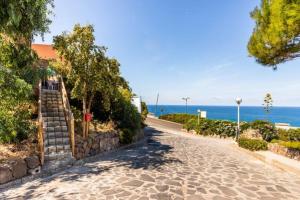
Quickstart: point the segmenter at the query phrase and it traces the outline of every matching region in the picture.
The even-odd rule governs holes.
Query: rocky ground
[[[131,147],[105,155],[92,162],[87,163],[82,166],[76,166],[47,178],[42,178],[35,181],[4,190],[0,192],[0,199],[124,199],[128,200],[133,199],[145,200],[150,199],[177,199],[250,199],[300,199],[300,178],[294,175],[269,166],[232,147],[232,141],[219,139],[195,137],[191,137],[183,135],[166,133],[151,129],[147,129],[147,137],[145,141]]]

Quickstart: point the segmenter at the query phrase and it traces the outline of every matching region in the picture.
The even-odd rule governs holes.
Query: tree
[[[251,56],[255,57],[257,62],[267,66],[270,66],[276,69],[276,65],[295,58],[300,57],[300,0],[262,0],[260,8],[256,7],[251,13],[251,17],[255,20],[256,24],[251,37],[248,43],[248,50]]]
[[[53,7],[53,0],[2,0],[0,3],[0,141],[9,142],[16,142],[26,138],[31,130],[29,130],[31,126],[30,121],[31,114],[30,111],[30,105],[33,94],[32,84],[34,83],[33,80],[37,78],[39,70],[33,67],[33,65],[37,58],[37,55],[31,49],[31,43],[34,36],[39,35],[43,36],[43,34],[49,30],[49,25],[51,21],[48,17],[51,12],[50,7]]]
[[[268,114],[269,114],[272,108],[273,101],[272,97],[270,93],[267,93],[264,99],[264,104],[263,102],[264,109],[267,115]]]
[[[23,43],[24,42],[30,46],[33,36],[40,35],[43,37],[44,33],[49,32],[49,26],[51,23],[49,16],[52,12],[50,8],[54,8],[53,0],[25,0],[27,1],[14,0],[4,1],[0,1],[0,30],[1,34]]]
[[[50,14],[52,13],[51,8],[53,8],[53,0],[28,0],[24,1],[14,0],[8,1],[0,1],[0,63],[5,67],[12,69],[14,73],[15,73],[22,78],[28,77],[28,72],[31,71],[31,76],[37,76],[37,71],[32,69],[33,63],[37,60],[37,56],[31,48],[31,44],[34,36],[40,35],[43,37],[45,33],[49,31],[49,26],[51,22],[49,18]],[[29,80],[26,82],[33,82]]]
[[[73,86],[70,97],[78,99],[82,102],[82,108],[83,116],[91,111],[91,106],[97,92],[109,95],[111,93],[115,83],[116,77],[119,77],[119,63],[114,59],[110,59],[105,56],[106,48],[102,46],[95,45],[94,30],[93,26],[89,25],[85,26],[81,26],[77,23],[71,33],[64,33],[55,37],[54,38],[54,47],[62,58],[60,62],[64,64],[59,68],[67,68],[64,70],[57,70],[61,72],[64,72],[68,80]],[[87,137],[89,124],[83,119],[83,136]],[[104,99],[106,95],[103,96]]]

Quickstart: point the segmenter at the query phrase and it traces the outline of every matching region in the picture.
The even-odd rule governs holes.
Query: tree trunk
[[[86,136],[85,132],[86,128],[85,129],[86,124],[85,120],[86,108],[86,101],[87,100],[83,99],[83,113],[82,128],[83,138],[87,137]]]
[[[94,94],[92,94],[89,100],[87,107],[87,113],[90,113],[91,106],[93,98],[94,98]],[[89,130],[89,123],[91,122],[87,121],[86,124],[86,136],[88,136]]]
[[[87,106],[86,103],[87,99],[87,95],[85,92],[83,99],[83,117],[82,126],[83,134],[83,138],[86,138],[87,134],[86,136],[86,123],[85,118]],[[83,88],[84,86],[84,91],[86,91],[86,83],[84,83]]]

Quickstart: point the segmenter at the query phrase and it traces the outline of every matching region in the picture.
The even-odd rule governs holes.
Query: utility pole
[[[157,95],[156,103],[155,112],[155,116],[157,113],[157,108],[159,97],[159,92]]]

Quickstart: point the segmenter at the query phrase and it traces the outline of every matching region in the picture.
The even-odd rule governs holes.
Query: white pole
[[[238,139],[240,128],[240,104],[238,104],[238,123],[237,134],[237,138],[235,139]]]

